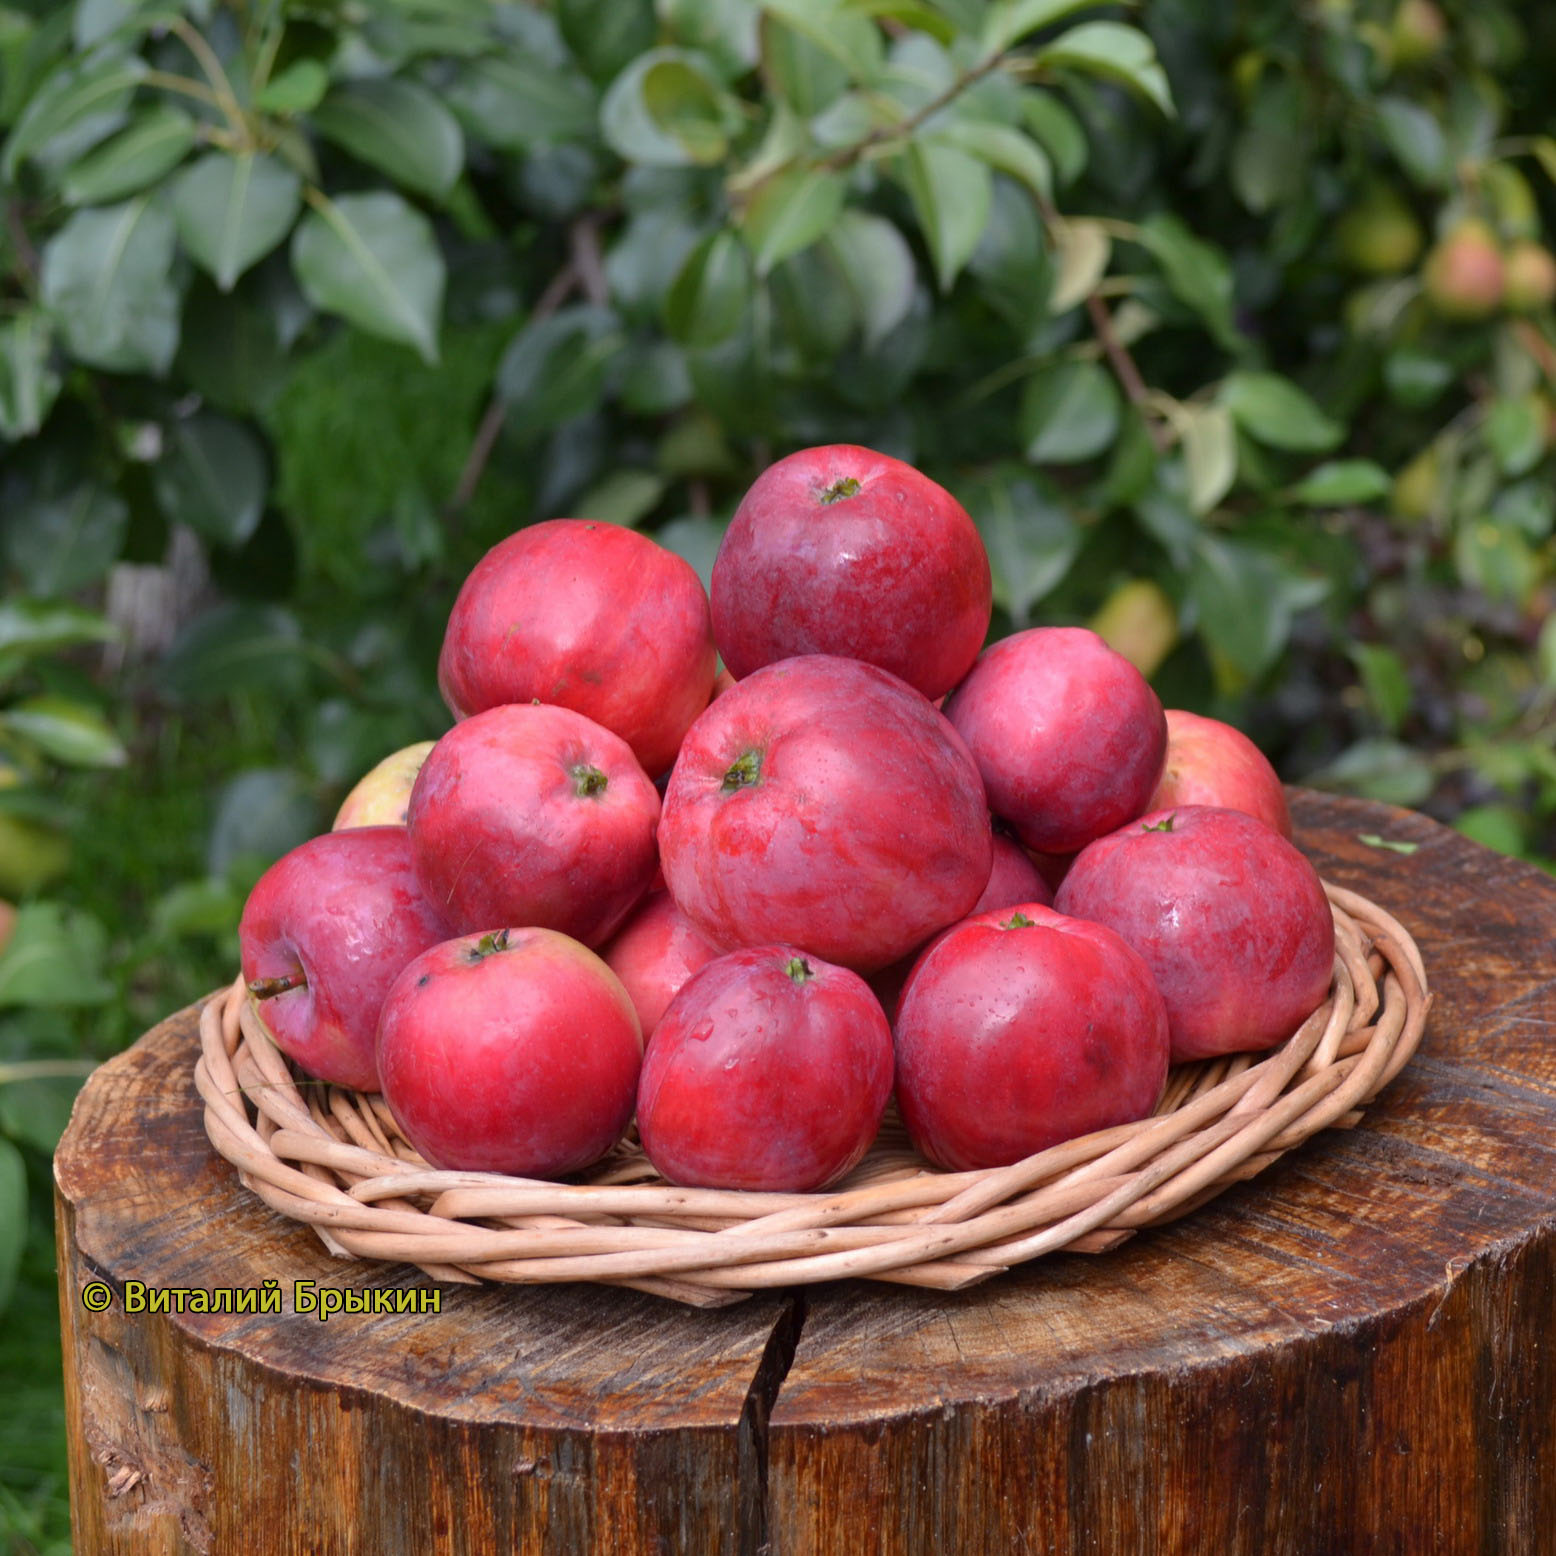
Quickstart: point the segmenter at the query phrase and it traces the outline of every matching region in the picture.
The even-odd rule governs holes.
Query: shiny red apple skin
[[[261,1000],[262,1016],[281,1050],[315,1077],[366,1092],[379,1089],[373,1042],[380,1008],[395,977],[408,962],[452,933],[415,880],[406,828],[388,825],[356,828],[312,838],[282,857],[261,876],[246,901],[239,927],[242,973],[247,983],[304,976],[306,983]]]
[[[1255,816],[1290,840],[1294,832],[1282,784],[1273,766],[1250,738],[1229,724],[1184,710],[1165,710],[1168,732],[1167,752],[1163,774],[1147,807],[1151,811],[1190,805],[1230,808]]]
[[[895,1025],[897,1099],[909,1136],[928,1159],[952,1171],[1004,1166],[1073,1137],[1149,1116],[1160,1097],[1168,1066],[1169,1035],[1166,1008],[1146,963],[1111,930],[1054,912],[1037,902],[980,913],[955,926],[926,950],[907,979]]]
[[[722,953],[682,913],[667,890],[651,890],[617,934],[603,947],[600,954],[627,990],[640,1022],[645,1042],[650,1038],[673,997],[695,972]]]
[[[487,710],[459,722],[437,742],[421,768],[411,795],[408,823],[412,857],[423,890],[458,933],[474,933],[509,924],[555,929],[593,947],[608,939],[648,888],[656,869],[655,832],[660,810],[659,795],[623,740],[572,710],[541,704],[513,704]]]
[[[1173,1062],[1267,1049],[1287,1040],[1326,996],[1334,964],[1333,916],[1316,869],[1297,848],[1264,823],[1239,811],[1214,807],[1179,807],[1155,812],[1090,845],[1077,857],[1055,898],[1058,911],[1109,926],[1145,958],[1162,992],[1170,1015]]]
[[[949,493],[908,464],[855,445],[833,445],[797,451],[769,467],[746,493],[724,537],[711,577],[714,634],[725,663],[738,681],[764,665],[797,655],[823,654],[857,658],[886,669],[933,699],[950,690],[972,666],[987,634],[993,605],[988,557],[973,520]]]
[[[1050,854],[1070,854],[1142,813],[1160,777],[1166,752],[1167,726],[1160,702],[1138,669],[1087,628],[1042,627],[1017,633],[992,645],[948,700],[944,711],[971,748],[986,787],[991,810],[1008,824],[1028,848]]]
[[[658,839],[665,878],[679,907],[704,935],[723,948],[788,942],[864,973],[887,965],[969,911],[989,879],[993,859],[989,817],[977,771],[958,734],[921,694],[886,672],[855,660],[805,655],[760,669],[718,698],[687,735],[666,795]]]
[[[798,1192],[824,1187],[855,1166],[874,1138],[892,1088],[893,1056],[890,1028],[874,996],[859,975],[792,946],[744,948],[700,968],[671,1002],[646,1050],[636,1106],[639,1134],[650,1161],[671,1182],[691,1186]]]
[[[449,707],[459,719],[495,706],[537,700],[575,710],[625,739],[650,777],[670,768],[684,733],[707,704],[714,685],[716,658],[707,596],[692,566],[648,537],[621,526],[590,520],[556,519],[525,527],[492,548],[465,579],[450,616],[438,665],[439,686]]]
[[[378,1059],[385,1098],[408,1141],[432,1164],[442,1168],[552,1178],[580,1169],[601,1158],[622,1136],[632,1116],[643,1049],[638,1023],[626,991],[598,956],[565,935],[536,927],[454,938],[426,951],[399,974],[385,999],[378,1032]]]

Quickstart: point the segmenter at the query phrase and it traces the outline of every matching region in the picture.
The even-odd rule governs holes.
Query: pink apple
[[[923,696],[883,670],[849,659],[807,655],[760,669],[717,699],[688,733],[666,795],[658,839],[666,881],[679,907],[704,935],[722,947],[784,943],[864,972],[885,966],[970,909],[990,877],[992,850],[988,812],[975,766],[957,733]]]
[[[439,661],[439,684],[450,709],[460,718],[503,704],[537,701],[576,710],[623,738],[651,777],[670,767],[685,732],[710,699],[716,663],[707,596],[691,565],[642,534],[606,522],[560,519],[528,526],[495,546],[470,573],[453,606]]]
[[[1316,870],[1295,847],[1263,822],[1233,809],[1189,806],[1155,812],[1088,846],[1075,861],[1055,899],[1058,911],[1109,926],[1146,959],[1167,1003],[1175,1062],[1274,1046],[1287,1039],[1326,996],[1335,956],[1333,916]]]
[[[1070,853],[1141,814],[1161,775],[1166,747],[1166,721],[1158,698],[1137,669],[1090,630],[1079,628],[1034,628],[992,644],[950,698],[944,711],[971,748],[987,790],[990,808],[1010,825],[1029,848],[1047,853]]]
[[[410,1144],[435,1167],[551,1178],[583,1168],[599,1158],[621,1138],[632,1116],[642,1049],[637,1019],[624,989],[599,957],[567,935],[528,927],[457,938],[428,950],[402,971],[385,998],[377,1040],[385,1099]]]
[[[600,954],[625,987],[637,1013],[645,1042],[650,1038],[670,1001],[694,972],[721,954],[718,949],[685,917],[666,890],[650,891],[621,929],[602,950]]]
[[[364,1091],[379,1089],[373,1042],[380,1009],[391,983],[405,965],[451,932],[424,895],[414,874],[406,828],[382,825],[334,832],[306,841],[271,866],[256,883],[245,904],[239,930],[243,976],[262,1004],[263,1017],[280,1050],[317,1078]]]
[[[1271,763],[1248,737],[1229,724],[1183,710],[1167,709],[1168,740],[1165,769],[1147,808],[1152,811],[1180,806],[1213,806],[1239,810],[1262,820],[1289,839],[1292,835],[1292,824],[1282,785]]]
[[[971,667],[984,641],[991,615],[991,573],[981,537],[965,510],[942,488],[907,464],[861,447],[839,445],[802,450],[771,465],[749,489],[726,532],[711,576],[714,632],[723,659],[738,681],[762,666],[793,656],[823,654],[857,658],[886,669],[933,699],[950,690]]]
[[[1113,931],[1030,904],[981,913],[952,928],[927,950],[909,975],[895,1025],[897,1098],[905,1125],[917,1148],[932,1161],[953,1171],[1006,1165],[1068,1139],[1150,1115],[1159,1099],[1167,1072],[1169,1039],[1166,1008],[1145,962]]]
[[[387,756],[364,775],[346,796],[335,817],[332,827],[336,831],[372,825],[404,825],[410,794],[419,771],[434,742],[425,740],[403,748]]]
[[[744,949],[713,961],[695,973],[668,1007],[646,1051],[638,1094],[638,1128],[645,1151],[662,1176],[677,1184],[771,1191],[808,1191],[831,1183],[857,1164],[876,1134],[892,1086],[892,1037],[879,1005],[859,975],[788,945]]]
[[[426,759],[412,792],[408,822],[412,856],[423,890],[460,934],[506,925],[538,926],[559,931],[594,946],[612,935],[648,887],[656,868],[655,831],[660,809],[659,795],[624,741],[573,710],[539,704],[513,704],[472,715],[443,736]]]

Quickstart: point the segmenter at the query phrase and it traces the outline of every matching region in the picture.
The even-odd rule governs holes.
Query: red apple
[[[573,710],[539,704],[514,704],[476,713],[443,735],[425,761],[412,792],[408,821],[412,858],[424,891],[460,934],[507,925],[537,926],[560,931],[593,946],[609,938],[647,889],[656,869],[655,831],[660,809],[659,795],[624,741]]]
[[[686,730],[710,700],[716,663],[707,596],[692,566],[642,534],[605,522],[559,519],[528,526],[496,545],[470,573],[453,606],[439,661],[439,685],[451,710],[460,718],[503,704],[535,700],[576,710],[623,738],[650,776],[669,768]]]
[[[1139,671],[1093,632],[1080,628],[1034,628],[992,644],[948,701],[944,712],[965,739],[983,776],[991,810],[1006,821],[1029,848],[1047,853],[1071,853],[1142,813],[1162,771],[1166,747],[1166,722],[1159,700]]]
[[[425,740],[403,748],[387,756],[366,773],[345,797],[332,824],[332,831],[374,825],[404,825],[411,791],[421,767],[434,742]]]
[[[1292,835],[1292,823],[1280,779],[1266,757],[1248,737],[1231,725],[1183,710],[1170,709],[1166,711],[1168,742],[1164,771],[1147,808],[1152,811],[1182,806],[1211,806],[1239,810],[1262,820],[1289,839]]]
[[[876,999],[859,975],[790,946],[776,945],[738,951],[708,964],[693,976],[671,1003],[646,1051],[638,1094],[638,1128],[645,1152],[661,1174],[677,1184],[770,1191],[808,1191],[831,1183],[855,1166],[873,1140],[891,1091],[893,1062],[891,1033]]]
[[[925,952],[909,976],[895,1025],[897,1097],[905,1125],[917,1148],[932,1161],[955,1171],[1007,1165],[1067,1139],[1148,1116],[1159,1100],[1167,1072],[1169,1039],[1167,1011],[1145,962],[1114,932],[1032,903],[978,914],[953,927]]]
[[[1075,861],[1055,899],[1058,911],[1109,926],[1139,952],[1151,968],[1167,1004],[1174,1062],[1273,1047],[1287,1039],[1326,996],[1334,960],[1334,918],[1312,863],[1268,825],[1237,810],[1190,806],[1156,812],[1090,845]]]
[[[279,1048],[316,1078],[368,1092],[379,1089],[373,1042],[380,1009],[395,976],[412,960],[451,932],[422,891],[414,874],[407,832],[403,826],[377,826],[334,832],[308,840],[281,858],[262,875],[246,901],[239,927],[242,973],[252,992],[263,1001],[263,1017]]]
[[[666,795],[658,838],[665,877],[678,906],[706,937],[722,947],[787,943],[862,972],[882,968],[970,909],[990,877],[992,850],[988,812],[974,763],[954,729],[920,694],[883,670],[849,659],[807,655],[762,668],[717,699],[687,734]]]
[[[668,1004],[693,973],[721,954],[678,908],[667,890],[651,891],[600,954],[625,987],[637,1013],[645,1042],[651,1037]]]
[[[981,537],[965,510],[944,489],[905,463],[861,447],[839,445],[802,450],[771,465],[748,490],[726,533],[713,568],[711,595],[715,637],[724,660],[737,681],[775,660],[818,653],[860,659],[890,671],[933,699],[950,690],[971,667],[983,643],[991,616],[991,573]]]
[[[599,957],[566,935],[535,927],[461,937],[433,947],[404,969],[385,998],[377,1040],[385,1099],[409,1142],[435,1167],[551,1178],[583,1168],[605,1154],[621,1138],[632,1115],[642,1050],[638,1023],[625,990]]]

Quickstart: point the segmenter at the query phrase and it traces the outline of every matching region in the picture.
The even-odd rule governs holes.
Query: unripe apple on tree
[[[948,692],[970,668],[984,642],[992,612],[992,576],[981,536],[968,514],[948,492],[913,467],[885,455],[849,444],[805,449],[770,465],[750,488],[725,533],[712,574],[711,602],[715,636],[724,662],[738,681],[765,665],[796,656],[822,654],[858,659],[885,669],[933,700]]]
[[[1511,244],[1504,259],[1505,305],[1514,312],[1531,313],[1549,307],[1556,298],[1556,258],[1540,244],[1526,239]]]
[[[1459,322],[1473,322],[1489,317],[1502,305],[1505,282],[1505,263],[1495,235],[1485,223],[1468,218],[1457,223],[1430,251],[1422,268],[1422,284],[1427,298],[1441,318]]]
[[[374,1047],[378,1014],[391,983],[406,964],[452,932],[423,892],[413,871],[408,834],[400,825],[335,831],[309,840],[282,857],[261,876],[246,901],[239,927],[242,973],[280,1050],[317,1078],[368,1092],[379,1089]]]
[[[601,959],[575,940],[550,930],[521,927],[456,938],[433,947],[404,968],[385,996],[378,1032],[378,1060],[385,1099],[410,1144],[436,1167],[550,1178],[584,1168],[606,1153],[622,1136],[632,1116],[642,1050],[638,1021],[624,989]]]
[[[893,1083],[892,1035],[880,1006],[861,976],[791,945],[772,945],[733,952],[702,967],[672,1000],[646,1050],[638,1092],[638,1127],[644,1150],[658,1171],[672,1183],[707,1187],[796,1192],[821,1188],[847,1173],[863,1157],[878,1129]]]
[[[411,791],[420,769],[435,742],[429,740],[415,743],[392,753],[374,766],[349,791],[338,810],[331,829],[336,831],[375,825],[405,825]]]

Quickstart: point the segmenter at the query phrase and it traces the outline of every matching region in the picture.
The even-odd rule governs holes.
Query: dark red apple
[[[1188,806],[1153,813],[1088,846],[1076,859],[1055,897],[1058,911],[1109,926],[1146,959],[1164,996],[1171,1025],[1173,1062],[1273,1047],[1287,1039],[1326,996],[1334,960],[1334,920],[1318,874],[1308,860],[1273,828],[1237,810]]]
[[[417,884],[405,827],[390,825],[355,828],[315,837],[283,856],[262,875],[247,899],[239,926],[242,972],[252,992],[261,1000],[264,1019],[281,1051],[317,1078],[366,1092],[379,1089],[373,1042],[381,1005],[395,977],[408,962],[452,933]]]
[[[625,990],[600,958],[570,937],[546,929],[523,928],[457,938],[428,950],[403,970],[384,1000],[378,1035],[378,1059],[386,1101],[410,1144],[436,1167],[550,1178],[583,1168],[605,1154],[622,1136],[632,1116],[642,1051],[638,1022]]]
[[[451,710],[460,718],[500,705],[535,700],[576,710],[623,738],[651,777],[670,767],[686,730],[709,701],[717,664],[707,597],[692,566],[642,534],[610,523],[560,518],[529,526],[496,545],[470,573],[452,609],[439,661],[439,685]]]
[[[460,934],[509,925],[539,926],[597,946],[612,934],[647,889],[656,869],[655,832],[660,810],[659,795],[624,741],[573,710],[527,702],[495,708],[464,719],[440,739],[426,758],[411,793],[408,821],[412,858],[424,892]]]
[[[895,1024],[897,1098],[905,1125],[917,1148],[931,1160],[954,1171],[1002,1166],[1082,1134],[1143,1118],[1153,1112],[1166,1078],[1169,1044],[1167,1010],[1144,961],[1111,929],[1059,915],[1037,902],[980,913],[951,928],[924,953],[908,978]]]
[[[1190,805],[1221,807],[1242,811],[1264,821],[1288,839],[1292,837],[1292,824],[1281,781],[1266,757],[1248,737],[1229,724],[1183,710],[1167,709],[1168,744],[1164,771],[1147,808],[1152,811]]]
[[[961,738],[924,697],[885,671],[856,660],[807,655],[764,667],[718,697],[687,734],[666,795],[658,839],[666,882],[679,907],[704,935],[722,947],[785,943],[864,972],[884,967],[969,910],[990,878],[992,849],[988,811],[976,770]]]
[[[652,1035],[662,1015],[676,993],[697,970],[720,955],[719,949],[703,936],[677,906],[667,890],[655,890],[645,897],[619,932],[602,948],[601,955],[626,989],[638,1015],[645,1043]]]
[[[946,704],[945,713],[965,739],[982,774],[991,810],[1009,824],[1028,848],[1047,853],[1070,854],[1142,813],[1161,775],[1166,747],[1166,722],[1159,700],[1138,670],[1094,633],[1084,628],[1034,628],[1001,640],[988,648]]]
[[[698,970],[671,1002],[645,1052],[636,1113],[643,1148],[661,1175],[678,1184],[751,1190],[808,1191],[831,1183],[855,1166],[874,1138],[892,1087],[892,1040],[885,1016],[862,978],[790,945],[742,949]]]
[[[800,450],[769,467],[746,493],[724,537],[711,576],[712,617],[719,652],[737,680],[776,660],[819,653],[860,659],[886,669],[933,699],[950,690],[975,662],[991,617],[991,573],[986,552],[974,522],[950,494],[908,464],[855,445],[836,445]]]

